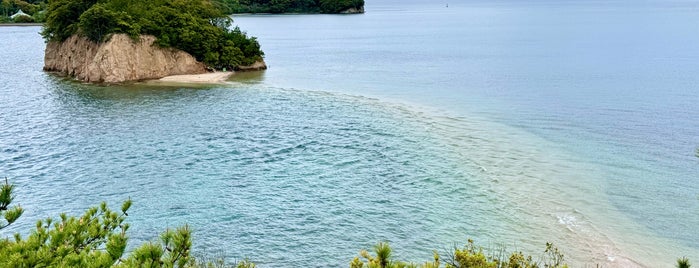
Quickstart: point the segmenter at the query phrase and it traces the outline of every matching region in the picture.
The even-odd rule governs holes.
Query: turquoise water
[[[27,211],[20,222],[1,234],[26,231],[39,219],[65,212],[78,213],[104,199],[115,205],[130,196],[135,202],[130,215],[132,241],[152,240],[161,229],[188,223],[194,228],[196,251],[220,253],[230,259],[249,257],[263,267],[344,266],[359,250],[381,240],[391,241],[400,257],[430,258],[432,249],[440,250],[471,238],[487,246],[502,245],[535,253],[548,241],[556,242],[576,265],[670,267],[677,256],[699,257],[699,183],[699,160],[694,155],[699,142],[698,81],[699,61],[699,4],[690,1],[660,2],[511,1],[448,3],[378,1],[367,3],[367,14],[347,16],[316,15],[236,16],[236,23],[260,40],[271,68],[267,72],[237,76],[228,85],[196,88],[137,85],[107,87],[79,84],[41,72],[44,45],[36,27],[0,27],[0,176],[7,176],[18,186],[17,199]]]

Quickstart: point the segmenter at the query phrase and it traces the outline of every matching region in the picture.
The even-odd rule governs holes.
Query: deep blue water
[[[111,87],[86,85],[58,78],[41,71],[44,45],[36,27],[0,27],[0,174],[18,185],[17,200],[28,212],[7,233],[28,230],[36,220],[64,212],[78,213],[104,199],[114,206],[130,196],[135,202],[129,218],[133,242],[152,239],[161,229],[188,223],[195,231],[195,248],[201,252],[218,252],[231,259],[248,257],[265,267],[288,266],[344,266],[359,250],[381,240],[391,241],[399,255],[430,259],[432,250],[445,248],[471,237],[486,246],[499,243],[536,253],[548,241],[556,241],[574,264],[602,263],[611,266],[641,265],[670,267],[677,256],[699,256],[699,159],[695,155],[699,142],[699,3],[692,1],[604,1],[478,1],[446,3],[370,1],[365,15],[322,15],[235,16],[235,22],[261,41],[270,70],[238,76],[227,85],[207,87],[160,87],[141,84]]]

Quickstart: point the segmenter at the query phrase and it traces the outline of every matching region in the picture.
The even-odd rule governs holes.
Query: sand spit
[[[225,83],[228,79],[234,72],[213,72],[209,73],[200,74],[182,75],[177,75],[167,76],[154,81],[164,82],[185,83],[190,83],[213,84],[221,84]]]

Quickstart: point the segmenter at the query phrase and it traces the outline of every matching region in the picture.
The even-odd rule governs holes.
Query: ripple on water
[[[484,243],[514,243],[516,248],[536,252],[544,247],[545,240],[563,240],[562,248],[571,248],[577,263],[590,258],[604,262],[611,256],[624,253],[605,233],[609,230],[592,224],[600,219],[590,216],[595,209],[608,209],[604,202],[589,202],[589,198],[600,198],[595,183],[594,170],[573,164],[570,155],[539,145],[547,143],[512,129],[474,119],[442,117],[371,99],[327,93],[280,89],[251,85],[196,89],[156,89],[142,86],[106,88],[55,81],[48,93],[50,108],[30,117],[2,119],[11,121],[30,120],[29,127],[2,130],[2,165],[19,186],[18,195],[28,212],[12,231],[29,229],[35,220],[64,211],[76,213],[105,199],[114,205],[127,198],[133,198],[131,238],[137,241],[149,240],[165,226],[192,225],[198,251],[219,252],[230,258],[249,257],[264,266],[344,266],[359,250],[381,240],[391,240],[399,255],[429,259],[432,251],[471,237]]]

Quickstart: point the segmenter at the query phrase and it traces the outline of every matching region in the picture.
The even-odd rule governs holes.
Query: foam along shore
[[[191,83],[214,84],[220,84],[225,83],[228,79],[234,72],[213,72],[209,73],[198,74],[182,75],[173,75],[164,77],[153,81],[157,82],[180,83]]]

